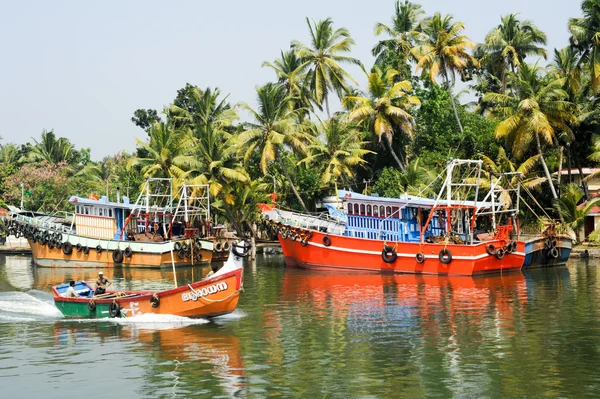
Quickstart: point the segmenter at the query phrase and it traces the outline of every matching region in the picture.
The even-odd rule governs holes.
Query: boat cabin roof
[[[118,209],[125,209],[130,210],[134,209],[135,205],[129,203],[129,198],[124,196],[122,197],[124,202],[113,202],[109,201],[107,197],[103,195],[99,200],[86,198],[76,196],[72,196],[69,200],[70,203],[74,205],[79,205],[97,207],[108,207]]]
[[[338,190],[338,198],[346,202],[368,203],[380,205],[388,205],[404,207],[407,206],[419,208],[433,208],[437,200],[433,199],[407,195],[402,198],[395,198],[374,196],[366,195],[345,190]],[[474,207],[477,205],[478,208],[492,208],[492,202],[477,202],[477,204],[473,201],[456,201],[454,200],[449,203],[454,206],[459,206]],[[446,206],[448,203],[445,199],[438,201],[437,206]]]

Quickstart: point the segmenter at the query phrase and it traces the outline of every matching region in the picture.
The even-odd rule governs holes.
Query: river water
[[[97,269],[59,270],[35,267],[28,256],[0,256],[0,398],[118,397],[123,398],[257,397],[342,398],[402,397],[413,398],[600,397],[600,275],[593,261],[571,260],[567,266],[487,277],[467,278],[424,276],[331,273],[284,268],[282,256],[265,256],[244,264],[244,290],[235,313],[208,321],[166,316],[94,321],[65,319],[52,303],[51,286],[73,279],[94,280]],[[104,271],[116,289],[159,289],[172,287],[174,278],[172,271],[109,269]],[[206,267],[177,271],[178,284],[196,281],[210,270]]]

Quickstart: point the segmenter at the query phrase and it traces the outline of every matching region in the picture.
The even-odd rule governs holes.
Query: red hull
[[[471,275],[507,271],[520,270],[525,259],[524,242],[517,240],[517,250],[510,254],[506,254],[502,259],[487,253],[486,247],[491,244],[500,249],[509,242],[502,240],[494,240],[474,245],[398,242],[399,243],[334,235],[328,235],[331,242],[329,246],[324,245],[324,238],[327,234],[312,231],[312,236],[305,247],[300,242],[289,238],[285,239],[278,235],[285,259],[287,265],[292,267],[357,270],[380,272],[449,275]],[[382,253],[385,244],[395,248],[397,253],[397,259],[393,262],[387,263],[383,260]],[[452,259],[449,263],[445,264],[440,261],[439,254],[445,248],[451,252]],[[415,256],[419,252],[425,255],[424,263],[418,263]]]

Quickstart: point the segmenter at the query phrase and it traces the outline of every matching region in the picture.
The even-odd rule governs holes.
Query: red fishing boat
[[[512,192],[518,194],[519,187],[507,189],[501,186],[502,179],[506,180],[507,174],[493,177],[487,194],[479,192],[482,161],[452,160],[448,165],[440,194],[434,199],[406,195],[401,198],[386,198],[339,190],[337,206],[326,205],[328,212],[323,215],[304,214],[278,209],[273,205],[259,204],[267,227],[277,232],[287,265],[308,268],[352,269],[379,272],[467,275],[514,270],[520,270],[524,260],[524,242],[516,239],[518,200],[509,204],[500,199]],[[477,226],[487,223],[490,229],[484,230]],[[499,225],[502,216],[506,216],[504,225]]]

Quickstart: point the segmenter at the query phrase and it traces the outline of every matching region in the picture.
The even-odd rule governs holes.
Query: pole
[[[21,195],[22,193],[21,198],[21,200],[20,207],[22,211],[24,207],[24,183],[21,183],[21,192],[22,190]]]

